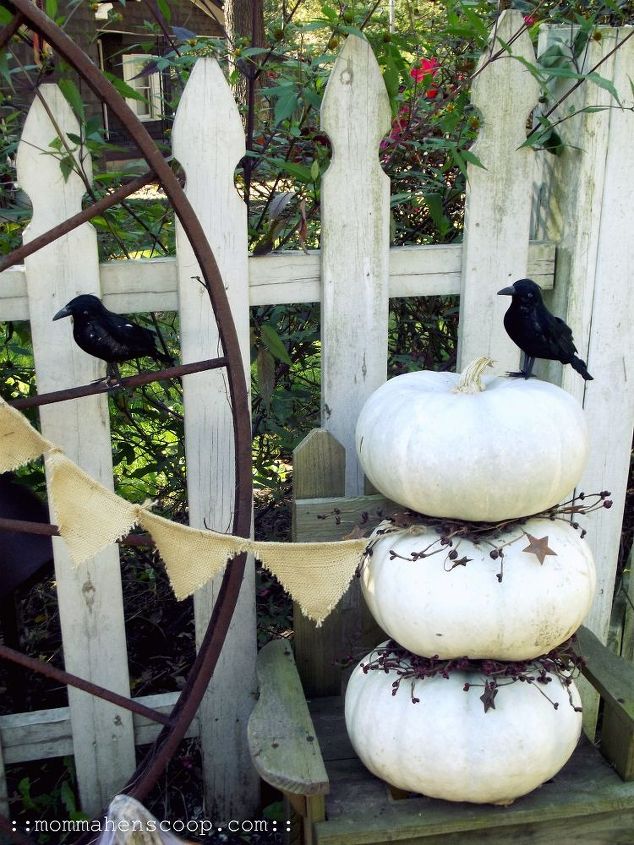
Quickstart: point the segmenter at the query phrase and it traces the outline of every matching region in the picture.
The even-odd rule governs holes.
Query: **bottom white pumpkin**
[[[478,673],[451,672],[449,678],[402,679],[394,697],[391,692],[398,674],[374,669],[364,673],[362,666],[377,655],[376,651],[369,654],[354,670],[346,691],[345,716],[348,733],[357,755],[371,772],[388,783],[401,789],[447,800],[481,803],[507,803],[533,790],[555,775],[569,759],[579,740],[581,729],[580,697],[573,682],[567,687],[555,674],[547,684],[501,681],[493,707],[486,712],[481,698],[485,677]],[[465,683],[477,685],[464,692]]]

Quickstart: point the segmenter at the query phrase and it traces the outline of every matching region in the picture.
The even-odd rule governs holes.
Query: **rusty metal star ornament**
[[[543,565],[546,556],[549,555],[557,556],[557,553],[548,547],[548,536],[537,538],[526,532],[525,535],[529,541],[529,545],[522,550],[523,552],[533,554],[537,557],[541,565]]]

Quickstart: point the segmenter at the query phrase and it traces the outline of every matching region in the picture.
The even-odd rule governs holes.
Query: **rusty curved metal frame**
[[[63,684],[67,684],[99,697],[125,709],[143,716],[151,720],[165,725],[169,724],[169,717],[143,704],[137,700],[127,698],[88,681],[35,658],[30,657],[4,645],[0,645],[0,657],[32,671],[38,672]]]
[[[108,385],[105,380],[80,386],[17,399],[6,403],[19,410],[24,410],[29,408],[61,402],[97,394],[108,393],[120,389],[130,389],[161,380],[176,378],[189,374],[227,367],[229,362],[228,358],[224,356],[219,358],[205,360],[166,368],[158,371],[142,372],[135,375],[123,378],[114,385]]]
[[[163,187],[188,237],[200,267],[217,323],[223,352],[227,360],[227,379],[232,411],[235,449],[235,482],[233,534],[247,537],[250,530],[252,493],[250,444],[251,438],[248,394],[236,331],[220,272],[203,230],[178,180],[145,129],[112,86],[77,45],[29,0],[0,0],[0,4],[14,14],[14,19],[0,33],[0,49],[24,23],[41,35],[85,80],[94,93],[103,100],[121,122]],[[208,627],[183,689],[166,725],[123,791],[142,801],[154,785],[183,738],[214,672],[229,626],[240,590],[247,556],[240,555],[228,563]],[[76,845],[87,845],[93,838],[88,834],[77,839]],[[21,833],[17,841],[27,841]]]

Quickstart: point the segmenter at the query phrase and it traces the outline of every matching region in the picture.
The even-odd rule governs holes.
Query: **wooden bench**
[[[511,841],[529,841],[534,845],[589,843],[593,845],[631,845],[634,839],[634,667],[606,649],[589,630],[583,628],[579,634],[580,649],[587,661],[586,675],[601,695],[604,707],[600,751],[584,738],[566,766],[548,783],[508,807],[449,802],[399,793],[369,773],[355,755],[345,732],[342,696],[330,696],[306,702],[289,641],[272,641],[260,651],[258,662],[260,697],[248,724],[249,745],[255,767],[264,780],[281,791],[300,821],[292,841],[320,845],[377,845],[391,841],[423,844],[481,843],[486,835],[487,845],[507,845]]]
[[[342,691],[346,680],[339,661],[352,654],[359,659],[386,637],[363,613],[358,584],[354,585],[320,629],[296,613],[294,649],[288,640],[272,641],[259,652],[257,667],[261,694],[248,724],[248,742],[254,765],[263,780],[282,792],[296,822],[290,840],[308,845],[377,845],[388,842],[453,845],[486,842],[492,845],[508,845],[511,839],[539,845],[577,845],[632,845],[634,841],[634,665],[613,654],[586,628],[578,632],[579,648],[587,662],[584,674],[602,698],[602,720],[599,748],[584,738],[566,766],[550,782],[507,807],[449,802],[401,793],[373,776],[356,757],[345,731]],[[354,525],[390,512],[391,503],[378,495],[343,498],[343,448],[324,431],[312,431],[294,454],[294,539],[299,540],[328,540],[343,537]]]

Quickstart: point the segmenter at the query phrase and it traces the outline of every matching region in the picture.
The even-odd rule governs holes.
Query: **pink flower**
[[[438,93],[438,89],[431,86],[433,78],[436,77],[440,69],[437,59],[433,58],[422,58],[417,66],[413,67],[410,71],[410,76],[414,79],[416,83],[422,83],[426,85],[427,89],[425,94],[427,98],[434,98]]]
[[[428,77],[432,77],[436,75],[439,69],[439,62],[433,57],[429,59],[425,58],[421,58],[419,65],[412,68],[409,75],[418,83],[425,81]]]
[[[524,15],[523,18],[524,22],[527,27],[533,26],[535,24],[536,20],[532,15]]]

